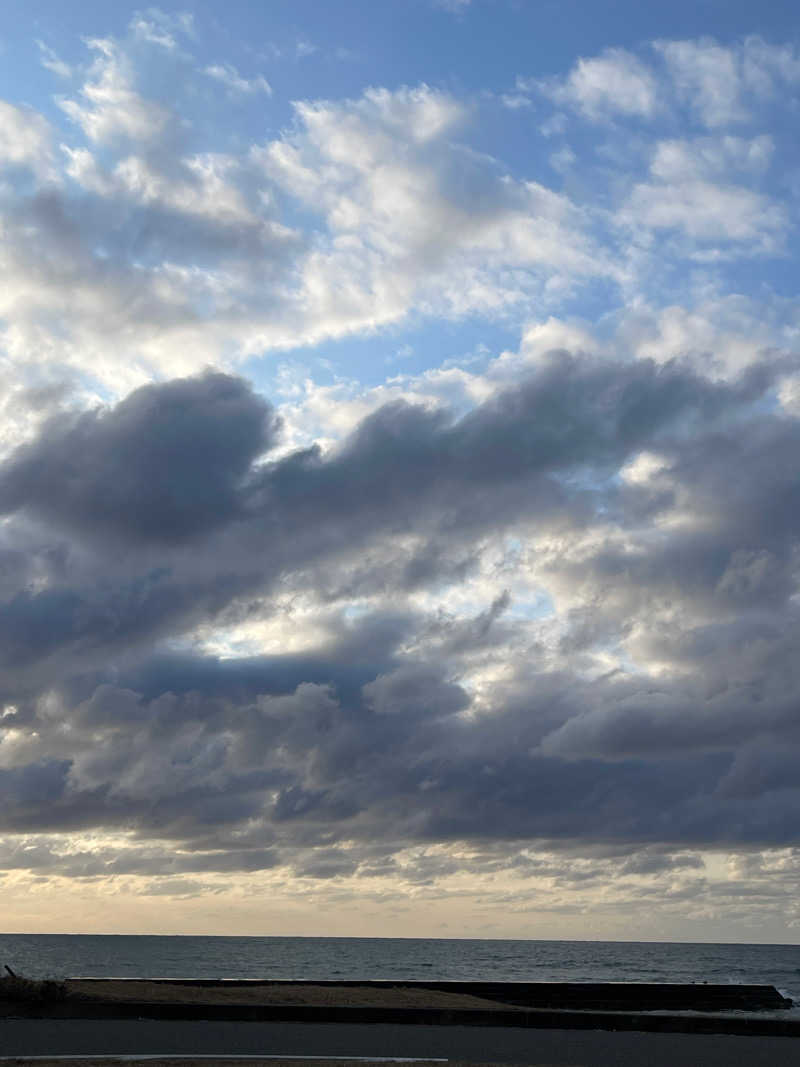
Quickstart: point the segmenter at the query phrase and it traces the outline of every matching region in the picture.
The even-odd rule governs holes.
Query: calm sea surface
[[[8,935],[0,935],[0,962],[29,977],[121,977],[220,978],[472,980],[751,983],[773,985],[800,1004],[800,946],[616,942],[343,938],[65,935]]]

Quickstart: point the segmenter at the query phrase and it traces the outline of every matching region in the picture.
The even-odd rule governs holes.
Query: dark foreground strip
[[[418,1064],[449,1063],[449,1059],[432,1057],[362,1056],[341,1056],[266,1054],[229,1055],[211,1054],[135,1053],[129,1054],[89,1055],[83,1054],[22,1056],[0,1057],[0,1063],[81,1061],[88,1064],[131,1063],[156,1061],[183,1064],[187,1062],[210,1061],[220,1064],[243,1061],[260,1063],[278,1061],[304,1064],[311,1061],[335,1064],[379,1064],[387,1063]]]
[[[700,1015],[648,1014],[629,1012],[550,1010],[470,1010],[427,1008],[396,1008],[349,1006],[189,1004],[154,1002],[98,1002],[74,1000],[49,1004],[0,1003],[0,1018],[30,1018],[109,1020],[139,1019],[201,1021],[226,1021],[428,1025],[629,1031],[675,1033],[800,1037],[800,1020],[735,1016],[731,1017]]]

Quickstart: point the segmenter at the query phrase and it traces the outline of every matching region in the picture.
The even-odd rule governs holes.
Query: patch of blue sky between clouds
[[[375,387],[388,380],[419,376],[434,368],[464,368],[474,374],[483,374],[494,355],[518,345],[518,331],[511,325],[483,320],[449,321],[427,319],[419,322],[404,322],[371,335],[349,337],[296,348],[288,356],[266,359],[260,353],[242,364],[242,371],[269,395],[280,390],[286,382],[287,357],[298,372],[292,380],[307,377],[322,385],[332,385],[338,381],[358,383],[365,388]]]

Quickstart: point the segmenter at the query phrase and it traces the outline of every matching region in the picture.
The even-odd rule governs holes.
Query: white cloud
[[[204,68],[204,73],[210,77],[220,82],[233,93],[248,95],[261,92],[271,96],[272,92],[271,87],[264,77],[259,75],[251,79],[247,79],[241,76],[234,66],[227,64],[214,64]]]
[[[144,12],[136,12],[129,23],[129,29],[134,38],[156,45],[170,51],[175,51],[178,47],[177,35],[192,37],[195,35],[193,14],[187,12],[167,13],[155,7],[151,7]]]
[[[457,317],[477,314],[545,322],[585,286],[623,285],[628,302],[637,301],[668,258],[670,264],[779,251],[788,211],[756,187],[781,147],[766,134],[748,138],[727,135],[663,140],[648,148],[639,135],[628,156],[608,150],[590,178],[582,145],[553,144],[549,162],[586,206],[541,183],[505,174],[501,164],[462,145],[476,111],[469,101],[425,85],[395,90],[372,88],[354,100],[298,102],[295,125],[267,144],[214,152],[194,150],[192,122],[139,92],[142,19],[174,37],[183,30],[148,13],[134,20],[129,41],[92,40],[95,60],[80,95],[62,105],[95,145],[64,143],[59,173],[71,179],[49,213],[37,206],[36,245],[25,245],[23,218],[9,220],[3,308],[13,314],[3,338],[15,362],[31,347],[114,380],[109,342],[127,353],[126,368],[135,381],[157,368],[171,372],[384,327],[413,315]],[[654,107],[652,73],[630,54],[616,50],[578,64],[562,85],[574,106],[610,115],[613,88],[617,118],[640,117]],[[55,177],[43,118],[15,111],[25,130],[4,142]],[[172,65],[186,60],[165,46],[146,60]],[[223,76],[255,88],[232,67],[220,67]],[[635,174],[646,151],[652,156],[648,178]],[[621,192],[623,207],[613,216],[606,205]],[[74,247],[65,253],[68,230]]]
[[[114,190],[114,182],[99,166],[95,158],[87,148],[74,148],[61,144],[61,148],[67,159],[65,173],[84,189],[104,197],[112,194]]]
[[[501,98],[503,105],[510,110],[515,111],[532,108],[532,101],[529,96],[522,92],[517,93],[503,94]]]
[[[551,293],[581,277],[614,272],[584,235],[584,220],[568,199],[533,182],[519,182],[500,176],[486,160],[452,144],[446,135],[465,118],[464,109],[450,96],[423,87],[413,90],[369,90],[360,100],[337,104],[326,102],[297,105],[298,131],[254,153],[268,177],[324,215],[331,239],[308,258],[303,273],[306,321],[325,321],[338,333],[348,320],[374,325],[400,317],[413,304],[460,315],[474,309],[498,309],[550,284]]]
[[[661,42],[656,46],[665,59],[680,99],[687,103],[702,122],[710,128],[745,121],[750,115],[743,99],[743,89],[738,56],[734,50],[721,46],[710,38],[698,41],[679,41]]]
[[[522,335],[520,347],[520,354],[525,362],[535,362],[542,358],[546,353],[561,349],[573,352],[597,353],[600,347],[597,341],[584,324],[562,321],[552,316],[542,322],[534,322],[527,324]],[[502,361],[498,361],[497,366],[502,366]]]
[[[742,47],[741,63],[743,80],[749,91],[761,98],[768,98],[788,87],[800,85],[800,55],[796,46],[791,44],[779,45],[769,44],[756,35],[746,38]]]
[[[240,190],[229,179],[236,170],[238,162],[229,156],[208,154],[187,158],[183,162],[180,176],[168,175],[156,169],[143,157],[131,156],[121,161],[114,170],[114,176],[121,189],[143,204],[154,203],[185,214],[203,216],[221,223],[228,221],[247,224],[257,228],[262,221],[250,211]]]
[[[622,222],[651,228],[682,231],[689,239],[703,245],[745,244],[750,252],[774,254],[781,249],[786,229],[786,215],[781,206],[773,203],[765,196],[743,187],[689,179],[675,184],[637,184],[619,217]],[[700,248],[688,254],[702,255],[704,250]]]
[[[548,352],[561,349],[605,358],[618,357],[653,360],[661,364],[677,358],[686,360],[714,379],[734,377],[769,351],[786,355],[797,349],[800,338],[800,314],[794,301],[784,298],[758,299],[739,293],[711,293],[701,290],[693,300],[661,306],[640,301],[606,318],[602,329],[590,322],[551,316],[544,320],[528,322],[524,327],[518,351],[505,352],[489,363],[484,376],[475,380],[502,383],[519,375],[525,366],[537,365]],[[787,398],[796,396],[796,385],[788,378],[784,391]]]
[[[65,62],[48,46],[39,39],[36,43],[40,53],[40,61],[42,66],[53,73],[62,78],[66,78],[71,77],[72,71],[69,65]]]
[[[770,45],[758,37],[750,37],[735,46],[723,46],[710,37],[693,40],[663,40],[654,42],[653,48],[667,69],[658,71],[632,53],[622,48],[610,48],[594,57],[580,58],[565,78],[546,81],[517,77],[516,92],[503,99],[508,107],[521,107],[531,91],[539,90],[559,105],[569,107],[596,121],[616,117],[654,119],[660,114],[669,114],[677,104],[686,106],[698,122],[713,130],[753,119],[755,105],[800,84],[800,55],[793,45]]]
[[[770,45],[758,37],[750,37],[740,44],[732,47],[723,46],[711,38],[695,40],[657,42],[654,47],[664,58],[678,96],[702,123],[712,129],[751,120],[756,102],[767,100],[800,83],[800,57],[792,45]]]
[[[158,102],[146,99],[137,93],[133,87],[134,73],[130,62],[114,41],[107,39],[92,39],[86,44],[97,53],[89,78],[81,90],[82,101],[71,99],[60,99],[59,104],[66,114],[83,129],[90,139],[97,142],[106,142],[121,137],[144,143],[156,140],[163,132],[169,120],[169,111]]]
[[[729,293],[702,296],[691,306],[675,304],[660,308],[643,304],[625,311],[617,320],[613,344],[637,358],[654,359],[661,364],[677,357],[688,359],[714,377],[736,375],[769,350],[789,352],[796,347],[800,331],[800,316],[792,301],[776,299],[759,301],[742,294]]]
[[[746,248],[753,254],[774,253],[781,251],[788,221],[784,206],[749,185],[769,167],[774,151],[774,142],[767,134],[748,139],[727,135],[657,142],[649,165],[653,181],[635,183],[618,217],[625,224],[660,230],[679,231],[698,247],[685,250],[691,256],[706,256],[710,245],[716,245],[721,255],[723,246],[738,245],[737,256]],[[733,184],[736,177],[742,178],[742,184]]]
[[[177,47],[177,42],[173,35],[157,25],[154,21],[149,20],[138,14],[132,19],[130,26],[131,32],[140,39],[159,46],[171,51]]]
[[[54,175],[52,164],[52,140],[50,126],[42,116],[31,110],[17,107],[0,99],[0,166],[28,166],[41,178]]]
[[[565,80],[541,86],[547,94],[558,103],[574,107],[593,119],[619,115],[651,118],[658,109],[659,104],[658,85],[653,72],[631,53],[623,49],[607,49],[596,58],[580,58]]]
[[[699,138],[692,140],[674,140],[662,141],[657,144],[650,170],[654,177],[664,181],[683,181],[689,179],[726,177],[734,173],[758,176],[768,168],[774,154],[775,145],[772,136],[763,134],[751,139],[746,139],[729,135]]]

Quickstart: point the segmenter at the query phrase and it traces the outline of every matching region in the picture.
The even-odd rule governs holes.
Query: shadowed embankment
[[[792,1004],[771,986],[634,984],[630,983],[342,982],[195,980],[70,979],[63,982],[30,982],[30,996],[24,997],[24,979],[0,979],[0,1017],[79,1019],[138,1019],[328,1023],[374,1023],[575,1029],[637,1030],[652,1032],[719,1033],[753,1035],[800,1036],[800,1021],[778,1015]]]

